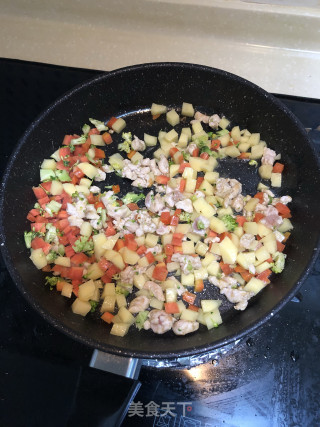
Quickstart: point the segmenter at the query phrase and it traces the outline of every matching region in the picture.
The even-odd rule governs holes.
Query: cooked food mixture
[[[60,148],[41,164],[40,185],[33,188],[37,201],[27,217],[31,224],[31,231],[25,232],[25,244],[31,251],[30,258],[37,268],[47,272],[46,283],[66,297],[73,300],[71,308],[75,314],[85,316],[90,312],[100,312],[102,321],[112,325],[110,334],[124,336],[134,324],[138,329],[150,329],[158,335],[171,330],[177,335],[184,335],[198,330],[200,324],[211,330],[223,322],[218,308],[224,298],[231,302],[236,310],[245,310],[250,299],[269,284],[272,273],[281,273],[284,268],[286,256],[283,251],[291,229],[290,196],[276,197],[271,188],[281,188],[283,164],[279,162],[281,156],[260,139],[260,134],[235,126],[231,128],[228,119],[214,114],[209,116],[195,110],[191,104],[183,103],[181,110],[168,110],[166,106],[152,104],[150,122],[166,114],[166,128],[157,135],[133,135],[129,130],[123,133],[126,123],[122,118],[112,118],[106,123],[89,118],[91,126],[84,124],[81,135],[66,135]],[[246,163],[248,168],[258,168],[261,179],[255,194],[244,194],[241,182],[231,177],[221,177],[216,170],[220,159],[230,157]],[[132,189],[125,194],[119,185],[108,185],[120,176],[122,184],[131,182]],[[214,287],[224,296],[221,300],[204,298]],[[115,154],[108,156],[108,145],[113,146],[121,138]],[[174,127],[182,123],[183,127],[179,135]]]

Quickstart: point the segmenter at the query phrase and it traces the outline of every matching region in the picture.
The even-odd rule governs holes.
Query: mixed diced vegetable
[[[281,273],[285,265],[285,244],[293,227],[289,208],[290,196],[276,197],[270,187],[281,187],[284,165],[278,161],[282,157],[269,148],[258,134],[235,126],[231,128],[228,119],[214,114],[209,116],[195,110],[192,104],[183,103],[181,110],[169,109],[165,105],[151,104],[152,121],[165,114],[168,129],[160,131],[158,135],[143,134],[138,136],[123,131],[127,125],[124,119],[113,117],[106,123],[93,119],[88,119],[94,128],[84,124],[81,135],[66,135],[60,148],[41,164],[39,185],[32,188],[37,201],[26,217],[31,223],[31,230],[24,233],[26,247],[31,250],[30,258],[36,267],[47,273],[45,284],[73,301],[71,307],[75,314],[85,316],[90,312],[100,312],[102,321],[112,325],[111,334],[123,337],[132,326],[162,334],[172,329],[176,335],[184,335],[198,330],[200,324],[211,330],[223,322],[218,308],[225,297],[238,310],[245,310],[250,299],[269,284],[272,273]],[[255,195],[242,195],[242,184],[232,177],[222,178],[216,169],[220,160],[227,156],[248,164],[248,168],[257,167],[262,180]],[[132,191],[123,194],[120,184],[104,185],[112,181],[113,174],[131,182]],[[210,301],[204,297],[206,289],[216,287],[224,297]],[[106,145],[115,144],[118,138],[117,152],[111,155],[104,149]],[[184,126],[180,133],[175,129],[183,120]],[[145,151],[149,153],[149,157],[141,155]]]

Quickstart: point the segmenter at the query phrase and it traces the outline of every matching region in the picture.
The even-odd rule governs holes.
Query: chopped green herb
[[[54,277],[46,276],[45,281],[45,285],[49,285],[51,291],[54,287],[56,287],[57,283],[59,279],[58,277]]]
[[[254,166],[257,167],[258,166],[258,162],[255,160],[250,160],[249,163],[250,166]]]
[[[99,303],[99,302],[93,300],[89,300],[91,307],[90,313],[91,311],[92,313],[95,312],[96,309]]]

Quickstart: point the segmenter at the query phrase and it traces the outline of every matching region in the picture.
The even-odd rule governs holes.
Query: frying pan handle
[[[79,386],[74,402],[68,425],[86,425],[103,427],[120,426],[126,415],[130,404],[139,390],[141,384],[138,380],[141,365],[141,361],[137,359],[120,357],[112,355],[95,350],[90,363],[90,368],[83,369],[78,382]]]

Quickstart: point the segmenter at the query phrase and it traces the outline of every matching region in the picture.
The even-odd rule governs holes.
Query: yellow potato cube
[[[243,223],[243,229],[245,233],[254,234],[252,235],[257,235],[258,233],[258,226],[256,222],[248,222],[250,221]]]
[[[71,307],[73,313],[76,314],[83,315],[81,316],[86,316],[91,309],[91,305],[89,302],[80,300],[78,297],[73,303]]]
[[[121,118],[118,118],[111,126],[114,131],[119,134],[125,128],[126,124],[125,120]]]
[[[52,181],[51,187],[50,191],[52,195],[58,195],[62,194],[63,190],[63,184],[61,182],[57,181]]]
[[[244,290],[248,292],[252,292],[255,294],[256,294],[262,290],[266,285],[266,283],[254,277],[250,279],[250,280],[244,288]]]
[[[40,269],[46,266],[47,265],[47,261],[46,256],[41,248],[38,249],[32,250],[30,258],[32,262],[33,262],[37,269]]]
[[[192,130],[194,134],[197,134],[203,132],[203,128],[201,122],[196,120],[194,120],[192,124]]]
[[[226,129],[230,123],[230,121],[224,117],[222,117],[218,124],[221,129]]]
[[[110,334],[113,335],[121,337],[125,336],[127,334],[130,327],[130,324],[124,323],[114,323],[110,331]]]
[[[189,117],[193,117],[195,112],[194,113],[194,108],[192,104],[184,102],[183,102],[182,106],[181,115]]]
[[[207,270],[209,275],[212,276],[217,276],[221,271],[219,262],[215,261],[213,261],[208,265]]]
[[[157,245],[159,237],[159,236],[154,234],[148,233],[145,238],[145,246],[148,246],[146,247],[151,248]]]
[[[55,264],[58,265],[66,267],[70,267],[71,265],[70,257],[66,257],[58,256],[54,261]]]
[[[187,274],[182,273],[181,276],[181,281],[182,285],[187,287],[188,286],[194,286],[194,274],[192,273],[185,275]]]
[[[96,289],[95,285],[93,281],[94,280],[90,280],[85,283],[80,285],[79,288],[78,294],[78,298],[83,301],[89,301],[92,297],[93,296]]]
[[[92,179],[97,175],[98,171],[96,167],[87,162],[83,162],[85,163],[80,163],[76,166],[89,178]]]
[[[166,113],[166,119],[167,121],[171,126],[175,126],[176,125],[180,122],[180,118],[177,112],[173,109]]]
[[[223,262],[229,264],[233,264],[236,262],[238,251],[237,247],[234,244],[229,237],[225,237],[222,242],[219,243],[220,251],[222,256]]]
[[[130,265],[134,265],[137,264],[140,259],[140,256],[135,252],[131,250],[124,246],[123,251],[121,254],[124,262]]]
[[[183,241],[182,244],[182,248],[183,254],[194,254],[195,252],[194,242],[190,241]]]
[[[101,309],[101,313],[107,312],[111,312],[111,313],[115,311],[116,295],[106,295],[102,304]]]
[[[220,234],[227,231],[226,227],[223,221],[220,219],[216,217],[212,217],[210,221],[210,229],[215,232],[219,234]]]
[[[167,111],[167,107],[164,105],[153,103],[152,102],[151,109],[151,113],[152,115],[165,114]]]
[[[274,187],[281,187],[282,183],[282,174],[280,173],[271,173],[271,186]]]
[[[259,167],[259,173],[262,179],[271,179],[271,177],[273,166],[271,165],[265,164]]]
[[[126,307],[122,306],[119,310],[118,314],[121,319],[123,323],[127,323],[130,324],[134,323],[135,319],[134,317],[129,311]]]
[[[67,298],[71,298],[73,290],[73,288],[72,284],[66,282],[63,286],[61,293],[61,295],[67,297]]]
[[[195,247],[195,252],[201,256],[205,256],[209,249],[209,246],[204,243],[200,241],[198,241]]]

